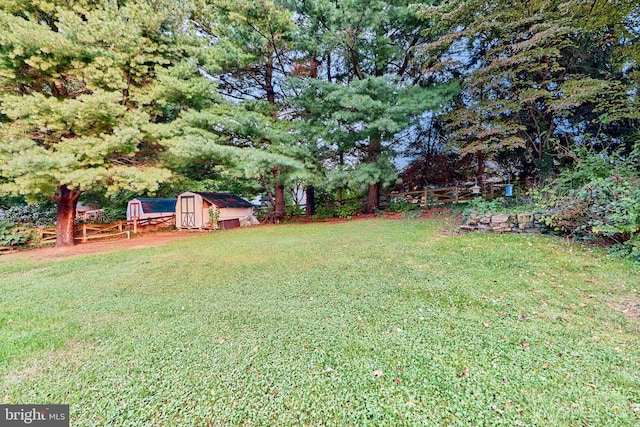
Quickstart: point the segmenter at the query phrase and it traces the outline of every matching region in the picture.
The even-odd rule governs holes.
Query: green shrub
[[[30,239],[30,233],[20,233],[12,223],[5,221],[0,221],[0,246],[14,246],[21,245],[27,243]]]
[[[39,227],[45,227],[55,224],[57,217],[57,212],[56,208],[40,204],[32,204],[34,205],[14,206],[9,208],[5,213],[4,220],[16,224],[21,224]]]
[[[268,212],[267,210],[261,209],[254,212],[254,216],[261,222],[264,221]]]
[[[550,187],[546,187],[547,199],[543,206],[547,211],[543,219],[547,226],[560,233],[587,240],[597,240],[612,243],[611,251],[616,254],[640,260],[640,177],[637,172],[640,165],[640,152],[637,147],[631,154],[626,156],[616,153],[610,155],[596,154],[585,151],[579,152],[580,157],[574,168],[563,171]]]
[[[589,236],[603,237],[621,243],[628,241],[640,230],[640,179],[620,176],[613,176],[605,178],[597,178],[587,183],[563,196],[552,197],[547,207],[548,211],[543,220],[550,228],[565,234],[582,237]]]
[[[125,220],[127,217],[127,206],[119,206],[111,205],[109,206],[105,206],[103,209],[104,214],[99,219],[105,223],[112,223],[121,220]]]
[[[402,214],[402,218],[407,219],[416,219],[421,217],[423,212],[421,210],[417,209],[412,209],[414,210],[403,211]]]
[[[336,208],[336,214],[339,218],[348,219],[352,219],[356,215],[362,212],[362,203],[358,200],[351,200],[353,201],[346,202],[342,204]]]
[[[462,214],[465,219],[469,218],[470,214],[474,212],[479,215],[491,214],[500,213],[505,211],[504,200],[501,198],[490,200],[486,200],[481,197],[477,197],[467,204],[467,205],[463,211]]]
[[[317,205],[316,208],[316,212],[312,217],[312,219],[325,219],[332,218],[336,216],[336,210],[329,204],[323,204],[321,205]]]
[[[286,216],[289,217],[301,217],[306,215],[305,211],[301,206],[297,205],[291,205],[286,207]]]
[[[394,212],[405,212],[416,209],[416,205],[409,202],[406,198],[402,197],[395,197],[390,200],[388,210]]]

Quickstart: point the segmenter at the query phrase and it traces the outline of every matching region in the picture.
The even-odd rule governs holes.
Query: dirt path
[[[122,238],[97,241],[81,244],[66,248],[60,248],[48,247],[4,253],[0,255],[0,263],[4,263],[22,259],[31,259],[35,260],[52,259],[59,259],[89,254],[108,252],[127,248],[132,249],[143,248],[163,245],[171,242],[201,235],[204,232],[192,231],[177,231],[173,232],[150,232],[130,239]]]

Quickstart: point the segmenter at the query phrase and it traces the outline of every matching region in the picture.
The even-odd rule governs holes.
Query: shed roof
[[[233,194],[227,193],[195,192],[198,194],[204,198],[204,199],[220,208],[245,208],[254,207],[254,205],[238,196]]]
[[[140,201],[142,207],[143,213],[166,212],[171,212],[175,213],[176,199],[162,198],[137,198],[136,200]]]

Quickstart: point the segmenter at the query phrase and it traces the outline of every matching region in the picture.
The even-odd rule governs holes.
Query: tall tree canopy
[[[45,194],[55,198],[58,206],[56,246],[72,245],[76,202],[83,191],[99,189],[114,192],[123,188],[139,192],[155,190],[160,182],[169,178],[171,174],[158,159],[164,149],[151,124],[173,119],[189,102],[202,103],[207,96],[206,88],[192,91],[193,96],[178,94],[198,72],[197,67],[181,62],[189,48],[179,37],[190,9],[188,3],[165,0],[147,0],[99,3],[84,1],[57,1],[21,2],[1,0],[0,5],[0,80],[2,123],[0,134],[0,172],[2,190],[31,196]]]
[[[284,98],[282,82],[290,70],[291,42],[294,26],[291,12],[272,0],[203,0],[202,5],[195,17],[202,34],[210,40],[210,49],[219,59],[221,70],[213,76],[219,84],[220,93],[237,103],[226,117],[218,115],[216,120],[221,120],[214,133],[227,137],[226,146],[257,149],[241,165],[245,173],[250,173],[262,182],[277,211],[285,212],[285,181],[290,180],[304,170],[293,133],[288,130],[289,126],[280,116]],[[201,147],[207,152],[206,144]]]
[[[301,93],[296,105],[303,108],[304,123],[319,125],[324,131],[317,136],[316,142],[333,148],[338,157],[348,156],[361,165],[355,169],[356,181],[362,179],[368,186],[368,211],[378,207],[381,184],[389,177],[389,159],[393,157],[393,146],[400,131],[408,129],[422,113],[447,102],[452,88],[435,87],[436,81],[424,73],[422,67],[415,61],[415,47],[428,41],[426,30],[430,22],[417,18],[408,0],[384,1],[344,0],[306,0],[302,1],[285,1],[296,13],[298,24],[296,38],[300,50],[310,70],[309,75],[314,75],[321,81],[310,81],[300,87]]]
[[[476,0],[464,0],[435,7],[422,7],[419,14],[435,24],[427,31],[438,40],[424,46],[423,58],[427,67],[445,78],[463,78],[464,90],[450,114],[444,118],[451,139],[457,142],[463,153],[485,152],[493,154],[515,153],[540,172],[546,173],[576,144],[590,143],[601,147],[620,143],[636,127],[639,116],[637,84],[632,78],[638,65],[633,59],[629,41],[637,36],[637,22],[632,26],[630,20],[636,3],[630,0],[620,2],[535,0],[483,2]],[[635,24],[636,35],[631,34]]]

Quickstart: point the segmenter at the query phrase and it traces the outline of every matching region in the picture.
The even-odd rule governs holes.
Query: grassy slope
[[[547,237],[473,234],[451,237],[439,235],[440,222],[372,220],[328,225],[292,225],[215,233],[161,247],[46,262],[0,263],[0,403],[70,403],[73,425],[98,426],[245,424],[262,425],[590,425],[638,425],[640,421],[640,356],[638,324],[629,322],[609,305],[640,298],[638,268]]]

